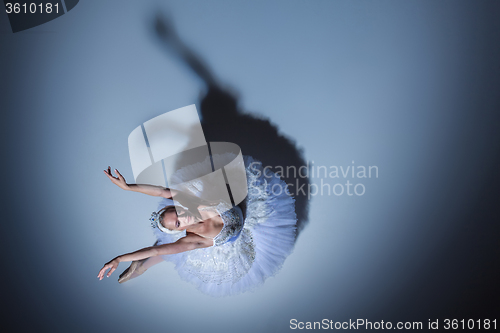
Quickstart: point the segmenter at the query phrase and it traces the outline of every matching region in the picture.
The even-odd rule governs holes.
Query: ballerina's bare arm
[[[175,190],[171,190],[160,186],[149,185],[145,184],[127,184],[124,178],[117,169],[114,170],[118,177],[114,177],[111,171],[111,167],[107,167],[109,168],[103,171],[109,179],[116,185],[121,188],[125,190],[137,192],[145,194],[152,196],[164,197],[168,199],[172,198],[172,194],[173,195],[177,194]]]
[[[213,240],[211,239],[205,238],[189,232],[187,236],[180,239],[174,243],[166,244],[144,248],[137,251],[119,256],[106,263],[100,271],[97,277],[98,279],[102,280],[107,270],[110,269],[106,276],[109,277],[117,268],[120,262],[135,261],[144,259],[160,255],[166,255],[184,252],[200,248],[209,247],[213,245]]]
[[[139,260],[159,255],[164,255],[175,254],[192,250],[199,248],[209,247],[213,245],[213,240],[198,235],[193,233],[188,233],[186,237],[181,238],[173,243],[166,244],[145,248],[132,253],[123,255],[119,257],[119,262],[126,261],[132,261]]]

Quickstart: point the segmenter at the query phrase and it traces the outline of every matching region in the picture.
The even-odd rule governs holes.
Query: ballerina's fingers
[[[110,167],[108,167],[108,168],[104,170],[104,172],[107,176],[111,178],[112,177]]]
[[[105,175],[106,175],[111,181],[113,177],[111,176],[107,170],[104,170]]]
[[[113,265],[112,267],[108,273],[107,272],[107,277],[109,277],[116,269],[115,265],[114,267]]]
[[[104,265],[102,269],[100,271],[97,277],[100,280],[102,280],[104,276],[105,273],[108,269],[113,267],[113,265],[109,264],[105,264],[107,265]],[[113,270],[114,272],[114,269],[108,273],[108,278],[110,274]]]
[[[104,170],[104,172],[109,179],[114,183],[116,183],[116,181],[124,180],[123,176],[120,174],[119,174],[117,169],[115,169],[115,171],[118,175],[118,177],[113,176],[112,172],[110,167],[109,166],[107,170]]]
[[[107,171],[110,176],[114,179],[119,179],[119,177],[117,177],[113,176],[112,171],[110,166],[109,165]],[[117,171],[115,168],[115,172]]]
[[[120,180],[124,180],[124,178],[116,168],[115,171],[115,172]]]
[[[102,277],[104,273],[107,269],[105,265],[99,272],[97,278],[100,280],[102,280]]]

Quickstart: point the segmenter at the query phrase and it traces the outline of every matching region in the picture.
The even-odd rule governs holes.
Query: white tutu
[[[250,290],[260,285],[269,277],[277,273],[287,257],[292,251],[294,246],[296,226],[296,218],[294,200],[286,190],[286,185],[279,177],[269,170],[263,171],[262,164],[245,155],[244,159],[248,188],[248,194],[242,206],[247,208],[243,228],[236,239],[217,246],[199,249],[172,255],[166,255],[162,256],[165,261],[173,262],[177,271],[182,279],[194,284],[201,292],[214,296],[224,296],[236,294]],[[179,184],[184,180],[198,178],[205,169],[200,163],[181,168],[174,176]],[[154,232],[159,245],[173,242],[186,235],[185,231],[178,234],[166,234],[154,227]],[[203,188],[209,188],[210,184],[193,184],[187,188],[196,196]],[[213,159],[220,159],[224,165],[226,161],[234,160],[234,156],[230,154],[214,155]],[[166,207],[166,200],[162,199],[159,205],[159,209]],[[211,163],[208,159],[204,163]]]

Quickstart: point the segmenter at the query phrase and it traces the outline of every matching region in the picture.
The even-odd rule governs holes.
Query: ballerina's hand
[[[112,174],[111,170],[111,166],[110,168],[109,165],[107,170],[104,170],[104,172],[109,179],[116,185],[125,190],[129,190],[129,186],[126,182],[124,178],[119,172],[116,168],[115,171],[118,177],[114,177]]]
[[[119,264],[119,262],[117,258],[115,258],[104,265],[102,269],[100,270],[98,276],[96,277],[100,280],[102,280],[107,270],[110,269],[108,273],[105,275],[108,277],[116,270]]]

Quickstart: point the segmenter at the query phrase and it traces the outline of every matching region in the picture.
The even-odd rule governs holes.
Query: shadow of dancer
[[[157,16],[154,23],[155,32],[164,46],[190,68],[204,83],[207,89],[206,93],[202,94],[199,105],[202,119],[202,125],[206,140],[211,143],[219,141],[232,142],[240,146],[243,154],[251,156],[262,162],[263,167],[270,166],[274,172],[280,170],[275,168],[279,166],[283,167],[283,174],[280,173],[281,178],[287,183],[290,194],[295,198],[297,219],[297,237],[308,222],[308,191],[309,179],[298,171],[307,167],[301,151],[296,145],[293,140],[279,133],[278,127],[266,119],[256,117],[250,114],[242,113],[238,106],[238,101],[235,95],[218,83],[215,77],[201,58],[180,39],[170,21],[163,16]]]

